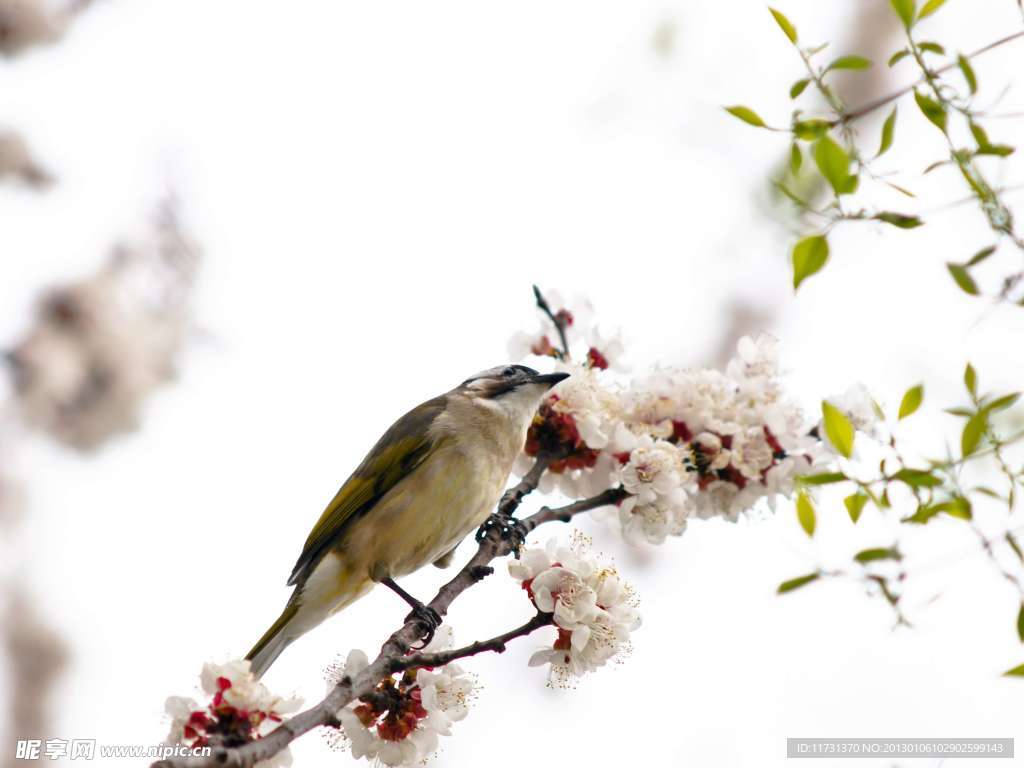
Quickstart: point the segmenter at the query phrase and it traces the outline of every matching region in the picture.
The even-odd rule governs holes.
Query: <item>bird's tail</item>
[[[288,632],[288,626],[297,615],[299,608],[298,602],[293,600],[288,603],[280,616],[264,634],[249,652],[245,658],[251,662],[251,670],[257,679],[261,677],[288,645],[303,633],[301,632]]]

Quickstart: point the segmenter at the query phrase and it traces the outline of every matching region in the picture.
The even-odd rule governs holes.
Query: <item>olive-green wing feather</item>
[[[434,420],[444,409],[447,397],[443,395],[418,406],[399,419],[381,438],[337,493],[325,510],[311,532],[289,578],[288,585],[293,585],[306,578],[332,546],[338,542],[350,525],[371,510],[378,500],[420,465],[437,447],[428,434],[429,429]]]

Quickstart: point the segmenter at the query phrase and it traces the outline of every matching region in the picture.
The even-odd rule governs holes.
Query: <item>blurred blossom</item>
[[[56,42],[62,37],[71,18],[89,4],[88,0],[75,0],[58,5],[44,0],[0,0],[0,54],[10,57],[15,57],[31,46],[50,44]]]
[[[152,232],[141,242],[117,247],[104,267],[93,276],[51,291],[40,304],[35,322],[25,337],[7,355],[13,372],[16,402],[26,423],[79,450],[91,450],[113,435],[137,428],[141,403],[150,392],[173,377],[190,321],[190,295],[198,263],[198,250],[182,232],[173,208],[165,205]]]
[[[49,185],[53,180],[49,173],[36,162],[31,155],[24,139],[17,133],[10,131],[0,131],[0,180],[10,177],[18,180],[32,187],[41,188]],[[0,11],[0,19],[2,19],[2,11]]]
[[[3,641],[8,661],[6,673],[8,684],[7,704],[9,711],[7,718],[7,732],[21,738],[46,738],[52,735],[49,713],[56,682],[62,673],[67,661],[67,649],[60,637],[42,621],[35,608],[35,601],[19,584],[13,584],[6,593],[7,605],[2,625]],[[13,747],[4,757],[5,765],[23,765],[22,761],[14,759]]]

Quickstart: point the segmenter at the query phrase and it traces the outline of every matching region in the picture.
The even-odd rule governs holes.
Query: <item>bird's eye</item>
[[[505,368],[502,374],[505,377],[511,377],[515,376],[519,373],[516,368],[510,366],[510,367]]]

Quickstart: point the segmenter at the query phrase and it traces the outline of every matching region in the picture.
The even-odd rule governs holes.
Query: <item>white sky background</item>
[[[530,282],[590,296],[608,328],[624,328],[637,372],[655,362],[699,364],[715,350],[731,300],[779,308],[773,324],[792,387],[807,407],[861,379],[892,409],[907,385],[927,381],[926,409],[899,432],[919,446],[955,436],[956,421],[937,411],[961,398],[959,375],[969,355],[987,388],[1020,386],[1024,310],[989,307],[957,291],[941,262],[965,259],[992,240],[976,210],[957,208],[912,233],[855,224],[836,232],[830,266],[792,298],[784,232],[761,215],[755,193],[784,148],[784,138],[747,127],[720,111],[721,103],[746,103],[777,124],[788,120],[787,85],[801,75],[799,61],[760,2],[289,3],[110,1],[83,15],[65,42],[0,67],[0,117],[24,133],[61,183],[44,196],[1,188],[0,340],[16,338],[41,287],[97,267],[112,240],[135,228],[170,184],[206,254],[196,314],[204,332],[185,361],[183,379],[152,398],[142,430],[88,460],[38,442],[21,458],[31,490],[27,542],[16,565],[75,652],[61,691],[56,737],[94,737],[107,744],[160,742],[164,697],[191,692],[202,661],[242,655],[277,614],[289,593],[283,584],[312,522],[369,446],[408,407],[503,359],[507,335],[532,324]],[[476,764],[765,766],[784,763],[785,736],[1021,736],[1021,684],[997,676],[1024,657],[1014,632],[1015,595],[984,561],[955,521],[936,521],[910,556],[925,569],[907,595],[916,629],[893,632],[891,612],[855,586],[819,584],[783,599],[774,594],[778,582],[890,539],[873,511],[854,530],[836,498],[819,506],[819,536],[810,544],[785,506],[775,518],[738,524],[698,523],[660,549],[635,550],[583,520],[642,595],[645,622],[626,665],[585,678],[575,691],[547,691],[541,670],[525,668],[533,639],[471,662],[486,688],[436,760],[439,767]],[[380,590],[290,648],[265,678],[272,689],[320,698],[323,665],[352,646],[374,650],[407,611],[397,598]],[[926,209],[964,195],[952,174],[916,175],[944,151],[938,135],[904,102],[887,168],[903,169]],[[968,52],[1020,26],[1012,0],[954,0],[928,23],[927,36]],[[530,613],[519,589],[500,573],[458,601],[449,618],[461,641],[494,635]],[[780,2],[807,40],[840,39],[858,3]],[[975,67],[990,99],[1024,69],[1020,45],[980,59]],[[293,747],[298,767],[348,764],[314,734]],[[679,24],[676,51],[667,62],[653,55],[650,35],[665,17]],[[449,575],[430,568],[406,580],[408,590],[425,597]],[[1021,124],[999,120],[992,138],[1016,143]],[[876,147],[877,125],[866,129],[865,146]],[[1016,81],[1005,110],[1022,102]]]

